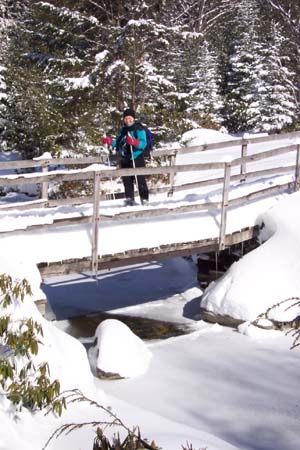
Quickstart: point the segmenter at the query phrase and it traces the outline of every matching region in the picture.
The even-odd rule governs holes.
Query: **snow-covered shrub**
[[[49,367],[47,362],[44,362],[35,367],[33,356],[39,352],[40,337],[44,335],[41,325],[37,322],[30,318],[17,319],[7,312],[9,306],[19,301],[23,301],[26,295],[32,295],[31,289],[29,283],[24,279],[20,281],[13,281],[10,275],[2,274],[0,276],[0,393],[12,402],[20,410],[24,407],[32,410],[41,409],[51,405],[54,412],[60,415],[65,404],[64,398],[56,399],[60,393],[60,384],[58,380],[50,381],[49,376]]]

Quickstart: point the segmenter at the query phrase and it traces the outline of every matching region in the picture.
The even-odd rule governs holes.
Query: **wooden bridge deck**
[[[102,255],[98,257],[96,270],[108,269],[110,268],[133,265],[139,263],[163,260],[161,259],[183,256],[195,255],[201,253],[218,251],[219,247],[219,238],[211,238],[188,242],[161,245],[157,247],[135,249],[113,254]],[[81,258],[75,258],[64,260],[57,262],[41,262],[37,264],[42,277],[46,278],[52,276],[56,276],[74,272],[79,273],[85,271],[90,271],[92,262],[92,257],[85,257]],[[225,245],[228,247],[251,239],[256,237],[258,233],[258,227],[254,226],[233,233],[225,236]]]

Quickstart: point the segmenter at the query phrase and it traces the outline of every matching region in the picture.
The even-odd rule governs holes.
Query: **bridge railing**
[[[270,135],[266,136],[249,137],[214,143],[205,144],[187,147],[157,148],[154,153],[155,158],[161,158],[167,160],[171,168],[176,165],[176,157],[180,155],[210,151],[211,150],[224,150],[235,147],[239,150],[241,158],[240,165],[240,180],[243,181],[247,175],[246,164],[252,160],[247,158],[249,145],[253,144],[268,143],[273,143],[279,140],[287,139],[294,141],[300,138],[300,131],[290,132],[290,133]],[[13,170],[21,172],[30,169],[40,169],[42,174],[47,174],[52,165],[56,167],[63,166],[63,167],[74,166],[89,166],[93,164],[99,164],[107,162],[109,156],[105,155],[100,155],[93,157],[59,158],[44,158],[40,157],[32,160],[11,161],[1,162],[1,170]],[[41,187],[41,199],[44,200],[44,205],[51,206],[71,203],[67,200],[61,199],[48,202],[48,190],[50,179],[40,177]],[[169,186],[159,187],[153,188],[153,193],[162,192],[167,192],[170,196],[174,192],[182,189],[181,186],[176,186],[175,182],[176,176],[176,171],[169,172]],[[8,182],[7,186],[11,186],[28,183],[26,176],[22,182],[22,174],[18,177],[14,177],[15,182]],[[81,197],[72,199],[73,204],[79,204],[87,201]],[[69,180],[72,181],[76,180],[76,175]],[[62,173],[66,171],[60,172],[56,170],[57,173]],[[5,176],[0,176],[0,178],[5,178]],[[34,182],[31,177],[30,182]],[[68,181],[68,177],[64,180]],[[40,204],[43,205],[43,200]]]
[[[216,209],[221,211],[218,246],[222,250],[225,246],[227,214],[229,206],[236,206],[261,197],[274,194],[288,188],[298,191],[300,183],[300,144],[295,143],[258,153],[248,155],[245,146],[251,141],[256,143],[270,141],[270,136],[246,140],[237,140],[186,148],[155,150],[159,156],[171,157],[179,153],[186,153],[222,149],[242,144],[241,157],[221,162],[214,162],[191,164],[174,164],[167,166],[138,168],[134,169],[103,168],[98,159],[90,158],[74,159],[27,161],[20,161],[12,163],[2,163],[1,167],[5,169],[31,167],[39,167],[43,168],[58,162],[65,165],[70,164],[90,164],[83,169],[46,171],[38,173],[28,173],[0,176],[0,186],[13,186],[31,183],[40,184],[54,182],[60,183],[64,181],[84,181],[89,180],[93,185],[93,196],[81,198],[79,203],[93,203],[93,212],[91,216],[76,217],[54,220],[52,224],[28,226],[27,230],[42,228],[49,228],[53,226],[84,223],[91,223],[93,228],[92,247],[92,270],[96,269],[98,258],[98,243],[99,221],[120,220],[139,217],[148,217]],[[168,175],[170,181],[175,178],[175,174],[192,171],[201,174],[208,171],[213,171],[214,175],[210,178],[205,178],[176,186],[173,182],[162,188],[157,188],[157,193],[163,190],[167,192],[201,187],[213,185],[222,185],[222,200],[215,202],[198,202],[180,206],[171,206],[160,208],[142,208],[144,210],[124,211],[114,215],[106,213],[99,208],[101,198],[100,191],[102,182],[115,179],[123,176],[138,175]],[[236,198],[230,198],[230,183],[246,182],[255,178],[271,176],[285,173],[294,174],[293,187],[290,182],[276,185]],[[42,199],[11,206],[15,209],[29,209],[39,207],[53,207],[63,202],[74,205],[78,204],[76,199],[50,200],[43,198]],[[252,163],[269,159],[274,158],[274,164],[270,167],[252,171],[247,169]],[[284,166],[276,164],[276,157],[289,153],[294,154],[294,163]],[[276,135],[272,141],[286,137],[294,139],[299,138],[300,132],[283,135]],[[0,211],[9,207],[0,205]]]

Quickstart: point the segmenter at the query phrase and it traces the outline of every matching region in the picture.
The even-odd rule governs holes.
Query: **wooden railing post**
[[[240,182],[244,182],[246,179],[246,162],[242,161],[240,168]],[[244,140],[246,141],[243,141],[241,149],[241,158],[243,158],[247,156],[247,151],[248,141]]]
[[[33,158],[33,161],[41,161],[41,169],[43,174],[44,174],[48,173],[48,169],[51,162],[52,157],[51,156],[48,152],[46,152],[39,157]],[[41,198],[44,200],[48,200],[48,191],[49,183],[47,180],[40,183],[42,184],[41,189]]]
[[[297,144],[296,164],[295,167],[295,179],[294,190],[297,191],[299,190],[300,186],[300,144]]]
[[[42,183],[41,198],[44,200],[48,200],[48,192],[49,182],[47,181],[43,181]],[[42,172],[43,174],[48,173],[48,162],[47,165],[43,165],[42,168]]]
[[[172,197],[173,195],[174,190],[175,180],[176,173],[170,173],[169,176],[169,182],[170,188],[167,195],[168,197]],[[170,160],[170,166],[174,166],[176,162],[176,153],[174,154],[172,154]]]
[[[91,269],[93,273],[97,274],[98,264],[98,245],[99,223],[99,213],[100,191],[100,171],[95,171],[94,176],[94,198],[93,207],[92,230],[92,260]]]
[[[230,180],[231,167],[231,163],[226,162],[224,168],[224,180],[223,189],[222,200],[221,219],[220,223],[219,240],[219,251],[224,250],[225,246],[226,225],[229,194]]]

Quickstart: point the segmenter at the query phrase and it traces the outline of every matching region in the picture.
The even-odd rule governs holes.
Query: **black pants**
[[[134,199],[134,190],[135,176],[127,176],[122,178],[123,183],[125,191],[125,197],[127,198]],[[148,200],[149,196],[148,188],[145,176],[143,175],[138,175],[137,178],[138,186],[138,190],[141,200]],[[136,168],[141,167],[145,167],[145,162],[143,154],[141,154],[134,160],[134,164]],[[133,163],[131,159],[127,158],[122,158],[120,164],[121,168],[133,168]]]

